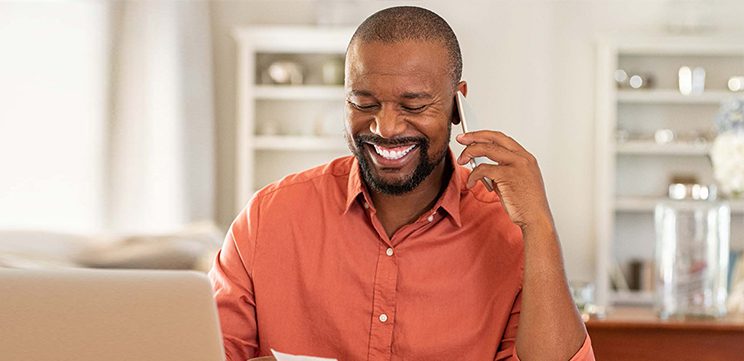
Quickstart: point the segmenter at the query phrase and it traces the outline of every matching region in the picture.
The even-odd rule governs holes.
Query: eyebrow
[[[426,92],[406,92],[402,94],[401,93],[401,97],[405,99],[432,99],[433,97],[432,95]],[[363,90],[351,90],[348,94],[348,96],[359,97],[374,97],[374,95],[371,91]]]
[[[358,97],[374,97],[373,93],[369,91],[363,90],[351,90],[347,95],[347,96]]]
[[[431,99],[434,97],[430,94],[425,92],[406,92],[401,95],[403,98],[408,99]]]

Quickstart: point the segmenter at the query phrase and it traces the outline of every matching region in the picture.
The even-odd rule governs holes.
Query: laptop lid
[[[90,361],[97,360],[120,361],[147,360],[170,361],[223,361],[224,355],[216,309],[209,281],[204,274],[190,271],[76,270],[55,270],[51,271],[0,269],[0,360],[46,361]]]

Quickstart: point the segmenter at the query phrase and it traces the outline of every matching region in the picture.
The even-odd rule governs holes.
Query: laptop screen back
[[[87,361],[98,360],[121,361],[144,360],[173,361],[223,361],[224,356],[216,310],[209,282],[204,274],[186,271],[56,270],[48,271],[0,269],[0,358],[4,360],[44,361],[53,360]]]

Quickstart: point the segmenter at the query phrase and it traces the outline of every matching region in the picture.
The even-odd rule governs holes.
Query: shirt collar
[[[465,168],[457,164],[453,152],[449,149],[448,154],[450,162],[454,168],[448,184],[440,198],[434,207],[434,209],[438,209],[440,207],[445,210],[457,227],[462,227],[460,208],[461,210],[460,204],[461,200],[468,191],[468,190],[465,186],[469,171]]]
[[[360,170],[357,158],[353,157],[348,179],[347,188],[347,194],[345,206],[344,213],[347,213],[352,205],[353,205],[358,198],[360,194],[365,194],[364,197],[366,198],[365,190],[361,179]]]
[[[447,156],[454,167],[453,171],[447,186],[433,208],[435,210],[442,208],[450,217],[457,226],[461,228],[460,202],[461,198],[467,190],[464,186],[469,173],[467,169],[456,164],[456,158],[450,149]],[[344,212],[345,215],[361,195],[364,197],[363,202],[372,203],[362,182],[358,160],[354,157],[350,170],[348,179],[346,200]]]

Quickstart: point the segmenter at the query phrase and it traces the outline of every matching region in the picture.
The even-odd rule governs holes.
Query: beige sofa
[[[70,267],[148,269],[189,269],[205,271],[209,269],[211,261],[222,242],[223,232],[210,223],[197,223],[171,233],[111,235],[84,235],[43,231],[21,230],[0,230],[0,267],[21,268],[59,268]]]

